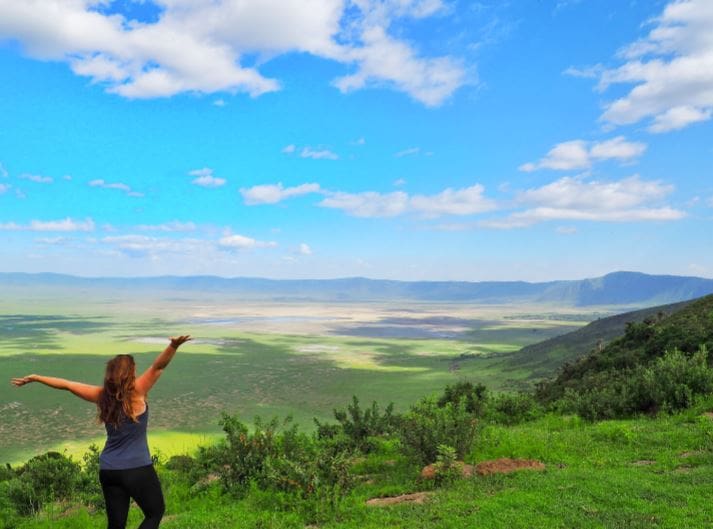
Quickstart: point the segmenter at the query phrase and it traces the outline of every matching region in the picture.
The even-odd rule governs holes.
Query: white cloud
[[[243,66],[241,57],[254,54],[266,58],[294,52],[306,53],[343,64],[357,70],[334,81],[341,91],[348,91],[371,85],[388,85],[431,107],[440,104],[465,82],[464,67],[453,57],[422,57],[411,45],[389,33],[390,26],[398,19],[423,18],[444,11],[444,3],[438,0],[223,0],[161,0],[162,13],[158,20],[151,22],[130,21],[118,13],[107,15],[96,10],[96,5],[104,0],[27,0],[22,2],[0,1],[0,38],[18,39],[27,55],[42,60],[66,61],[77,75],[87,76],[95,83],[101,83],[108,91],[130,98],[165,97],[184,92],[214,93],[219,91],[244,92],[256,96],[280,89],[280,81],[263,76],[257,67]]]
[[[214,246],[214,242],[200,239],[187,239],[159,238],[140,235],[128,234],[130,235],[112,236],[108,236],[101,239],[102,243],[110,245],[118,251],[127,256],[137,258],[150,257],[155,258],[160,255],[165,255],[166,253],[177,254],[185,254],[200,255],[211,250]]]
[[[51,245],[62,245],[72,240],[70,238],[58,236],[59,237],[50,237],[36,238],[35,241],[40,244]]]
[[[411,97],[427,106],[438,106],[456,90],[466,82],[465,69],[459,61],[450,57],[420,58],[409,45],[390,36],[382,25],[365,26],[361,33],[362,47],[350,49],[345,55],[359,65],[358,72],[335,79],[334,84],[339,90],[345,93],[375,84],[386,83],[401,91],[408,93]]]
[[[214,100],[212,104],[215,106],[222,107],[226,106],[226,101],[220,98],[215,100]]]
[[[7,178],[9,175],[8,171],[6,169],[2,163],[0,163],[0,178]]]
[[[421,151],[419,147],[411,147],[398,152],[393,155],[398,158],[417,154]]]
[[[136,229],[140,231],[149,231],[172,232],[186,232],[195,231],[197,227],[193,222],[170,221],[166,223],[155,225],[137,225]]]
[[[608,160],[614,160],[624,163],[631,162],[643,154],[647,147],[644,143],[627,141],[623,135],[611,139],[599,142],[589,142],[582,140],[573,140],[560,143],[556,145],[540,161],[525,163],[518,168],[522,171],[530,172],[540,169],[569,170],[589,168],[593,163]]]
[[[361,137],[351,142],[352,145],[362,146],[366,144],[366,141],[364,137]]]
[[[449,188],[435,195],[416,195],[411,198],[410,203],[411,209],[430,217],[434,217],[442,215],[471,215],[493,210],[496,206],[493,201],[484,197],[484,187],[478,184],[467,188],[455,190]]]
[[[130,186],[124,183],[119,182],[113,183],[109,183],[102,179],[94,179],[87,184],[92,187],[98,187],[104,189],[114,189],[119,190],[125,192],[128,196],[137,197],[144,197],[143,193],[137,192],[132,190]]]
[[[570,76],[580,78],[597,78],[601,75],[604,70],[604,66],[600,64],[596,64],[596,65],[583,68],[578,68],[570,66],[563,73]]]
[[[556,232],[559,234],[568,235],[572,235],[577,233],[577,228],[573,226],[560,226],[556,228]]]
[[[311,193],[315,193],[320,192],[320,186],[316,183],[307,183],[292,187],[284,188],[282,183],[275,184],[259,185],[248,188],[239,189],[242,195],[244,200],[247,205],[271,204],[277,203],[289,198]]]
[[[272,241],[261,241],[245,236],[237,234],[231,234],[223,236],[219,241],[219,245],[226,248],[237,249],[271,248],[277,246],[277,243]]]
[[[400,179],[396,179],[393,183],[393,185],[398,187],[402,186],[406,184],[406,180],[402,178],[398,178]]]
[[[635,85],[627,94],[609,103],[601,117],[603,121],[616,125],[627,125],[650,119],[649,131],[659,133],[683,128],[691,124],[710,119],[713,114],[713,12],[713,3],[709,0],[682,0],[669,3],[661,15],[653,20],[654,26],[646,37],[635,42],[621,51],[619,55],[627,61],[619,67],[604,71],[600,76],[599,89],[604,91],[612,84]]]
[[[64,175],[63,178],[63,180],[68,181],[72,181],[72,176],[70,175]]]
[[[448,188],[435,195],[419,195],[409,196],[406,192],[398,191],[390,193],[364,192],[355,194],[340,192],[325,192],[326,197],[318,204],[323,207],[341,209],[350,215],[360,217],[391,217],[407,213],[416,213],[429,218],[445,215],[470,215],[495,209],[495,202],[483,196],[484,188],[480,185],[475,185],[470,187],[456,190]]]
[[[226,179],[213,176],[213,170],[207,167],[205,168],[192,170],[187,174],[197,177],[190,182],[201,187],[212,188],[222,187],[226,182]]]
[[[298,253],[302,255],[312,255],[313,252],[310,246],[305,243],[301,243],[299,246]]]
[[[29,174],[25,173],[20,175],[19,178],[24,180],[33,181],[31,182],[46,184],[53,183],[53,178],[48,176],[37,175]]]
[[[383,194],[376,192],[365,192],[353,194],[342,192],[328,192],[326,197],[318,204],[323,207],[345,210],[347,214],[358,217],[391,217],[399,215],[407,211],[409,198],[406,193],[398,191],[393,193]]]
[[[300,153],[300,157],[304,158],[319,159],[324,159],[335,160],[339,158],[337,154],[327,149],[320,149],[316,150],[308,146],[305,146]]]
[[[294,153],[296,149],[296,146],[293,144],[292,144],[285,146],[281,151],[282,153],[289,154]]]
[[[565,177],[544,186],[519,192],[516,198],[517,203],[528,209],[516,212],[505,218],[482,221],[479,226],[493,228],[508,228],[525,227],[540,222],[552,220],[578,220],[615,222],[638,221],[660,221],[677,220],[685,216],[685,212],[658,203],[673,191],[673,186],[656,181],[644,181],[637,175],[613,182],[585,181],[580,178]]]
[[[8,191],[11,187],[10,185],[6,184],[0,184],[0,194],[2,194]]]
[[[19,224],[14,222],[4,223],[0,223],[0,230],[7,231],[37,231],[41,232],[48,231],[69,232],[80,231],[87,232],[92,231],[96,228],[94,222],[90,217],[82,221],[76,221],[68,217],[60,220],[47,221],[33,220],[28,224]]]

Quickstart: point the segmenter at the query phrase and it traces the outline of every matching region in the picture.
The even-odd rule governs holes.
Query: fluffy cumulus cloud
[[[239,191],[247,205],[274,204],[289,198],[307,194],[320,192],[320,188],[319,184],[313,183],[307,183],[292,187],[285,188],[282,183],[276,184],[259,185],[249,188],[244,188]]]
[[[277,246],[277,243],[272,241],[260,241],[243,235],[235,234],[227,234],[219,240],[219,245],[225,248],[244,250],[248,250],[258,248],[272,248]]]
[[[540,187],[522,191],[517,194],[516,201],[522,209],[513,213],[506,218],[482,221],[479,226],[493,228],[506,228],[525,227],[540,222],[552,220],[574,220],[616,222],[637,221],[669,221],[684,218],[685,212],[660,203],[675,188],[659,181],[646,181],[636,175],[621,180],[608,182],[566,177]]]
[[[37,59],[66,61],[74,72],[104,85],[108,91],[130,98],[165,97],[184,92],[243,92],[256,96],[280,89],[279,80],[264,76],[255,66],[245,65],[245,55],[255,55],[267,58],[292,52],[302,52],[344,64],[351,72],[335,80],[333,84],[345,92],[373,85],[386,85],[406,93],[423,104],[431,106],[440,104],[465,82],[464,68],[457,59],[448,56],[424,57],[407,41],[394,36],[393,22],[431,16],[444,9],[442,0],[152,0],[161,13],[154,21],[129,20],[120,13],[120,3],[103,0],[0,0],[0,38],[19,40],[26,54]]]
[[[309,245],[305,243],[301,243],[298,249],[298,253],[301,255],[306,255],[304,256],[312,255],[313,251]]]
[[[47,231],[52,232],[87,232],[94,231],[95,227],[94,222],[90,217],[82,221],[74,220],[68,217],[64,219],[47,221],[33,220],[26,224],[12,222],[6,223],[0,223],[0,230],[9,231],[30,231],[43,232]]]
[[[650,132],[660,133],[683,128],[694,123],[709,120],[713,114],[713,21],[713,3],[709,0],[682,0],[669,3],[661,15],[654,20],[653,27],[647,36],[623,49],[620,53],[625,62],[617,68],[605,70],[600,76],[599,89],[603,91],[613,84],[634,85],[626,94],[608,104],[602,116],[604,121],[614,125],[627,125],[647,120]]]
[[[226,183],[226,179],[213,176],[213,170],[209,168],[203,168],[190,171],[189,175],[196,177],[190,182],[201,187],[212,188],[221,187]]]
[[[539,161],[526,163],[520,166],[520,170],[528,172],[540,169],[569,170],[590,168],[593,163],[608,160],[614,160],[624,163],[631,162],[643,154],[647,147],[644,143],[627,141],[622,135],[611,139],[599,142],[589,142],[582,140],[573,140],[560,143],[556,145]]]

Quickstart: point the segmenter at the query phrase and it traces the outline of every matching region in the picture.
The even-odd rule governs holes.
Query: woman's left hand
[[[37,375],[30,375],[20,378],[12,378],[11,381],[12,384],[17,387],[20,387],[31,382],[35,382],[34,377]]]

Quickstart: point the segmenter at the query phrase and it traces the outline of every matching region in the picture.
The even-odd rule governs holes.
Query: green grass
[[[303,528],[309,525],[326,529],[377,529],[386,528],[461,529],[480,527],[489,529],[614,528],[626,529],[707,528],[713,525],[713,509],[710,504],[713,487],[713,420],[700,413],[713,407],[713,398],[696,408],[680,415],[590,424],[573,417],[550,415],[533,422],[510,427],[483,424],[467,461],[472,463],[502,457],[538,459],[547,465],[543,472],[528,471],[459,480],[440,489],[418,479],[419,469],[400,456],[395,444],[384,444],[379,452],[355,464],[353,471],[361,483],[343,501],[336,515],[326,515],[317,522],[300,511],[299,505],[276,494],[253,490],[243,500],[221,495],[212,487],[201,493],[193,493],[179,475],[160,468],[168,509],[162,526],[168,529],[249,528]],[[27,528],[100,528],[106,523],[101,513],[91,515],[83,508],[74,507],[64,516],[59,505],[18,527]],[[368,498],[433,489],[434,494],[427,504],[375,508],[364,505]],[[131,524],[137,525],[141,514],[132,506]]]

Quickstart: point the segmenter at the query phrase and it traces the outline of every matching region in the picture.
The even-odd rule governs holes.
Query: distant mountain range
[[[258,278],[227,278],[212,276],[169,276],[134,278],[88,278],[57,274],[0,273],[0,289],[13,289],[33,287],[90,290],[136,291],[145,293],[170,291],[176,296],[192,293],[222,294],[252,299],[322,301],[433,301],[499,304],[504,303],[547,303],[563,306],[582,307],[600,305],[619,305],[645,307],[683,301],[713,293],[713,279],[665,275],[650,275],[634,272],[614,272],[598,278],[578,280],[563,280],[535,283],[520,281],[496,281],[474,282],[450,281],[405,281],[353,278],[314,280],[278,280]]]

